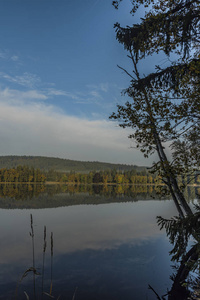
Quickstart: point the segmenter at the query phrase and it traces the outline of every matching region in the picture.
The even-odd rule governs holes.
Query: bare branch
[[[118,65],[117,66],[117,67],[124,71],[124,72],[134,80],[136,79],[127,71],[127,70],[123,68]]]

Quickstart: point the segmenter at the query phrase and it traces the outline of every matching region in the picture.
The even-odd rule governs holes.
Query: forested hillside
[[[134,165],[117,164],[98,162],[92,162],[80,161],[65,159],[55,158],[51,157],[33,156],[0,156],[0,168],[11,168],[19,166],[26,166],[31,167],[38,168],[45,171],[52,170],[64,172],[74,171],[87,172],[95,170],[97,171],[106,170],[111,170],[115,169],[121,171],[128,171],[134,169],[141,171],[145,169],[145,167],[141,167]]]

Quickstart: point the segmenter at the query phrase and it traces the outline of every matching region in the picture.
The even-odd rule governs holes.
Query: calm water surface
[[[50,208],[25,208],[21,209],[1,208],[0,213],[1,226],[0,237],[0,299],[15,299],[15,292],[17,283],[25,271],[32,266],[32,247],[30,233],[30,213],[33,217],[33,222],[35,245],[35,262],[37,270],[42,271],[43,243],[43,234],[44,224],[47,228],[47,248],[45,260],[44,290],[49,293],[50,289],[50,277],[51,255],[50,235],[53,231],[53,283],[52,294],[56,299],[60,295],[60,299],[72,299],[76,289],[76,299],[116,300],[125,299],[139,300],[144,299],[156,299],[155,295],[148,288],[148,283],[160,294],[164,294],[171,285],[169,278],[172,272],[169,254],[171,248],[164,231],[160,231],[156,223],[156,216],[160,215],[167,218],[177,214],[173,202],[169,200],[162,201],[149,199],[134,201],[123,197],[116,199],[109,198],[110,203],[105,203],[104,196],[93,196],[93,202],[97,201],[99,205],[91,204],[72,205],[76,195],[61,193],[55,200],[61,198],[73,201],[69,206]],[[33,287],[32,274],[30,274],[18,285],[18,299],[26,299],[24,291],[33,299]],[[36,281],[37,299],[41,299],[41,276],[37,276]],[[46,204],[48,201],[48,194],[40,195],[40,202],[44,198]],[[16,205],[17,200],[9,198]],[[49,195],[49,202],[52,204],[52,199]],[[44,295],[42,299],[51,299]],[[6,198],[3,198],[2,203],[6,203]],[[81,195],[85,197],[91,197],[88,195]]]

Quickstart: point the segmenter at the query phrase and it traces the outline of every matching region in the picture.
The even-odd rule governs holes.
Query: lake
[[[16,290],[17,284],[25,271],[32,266],[32,246],[30,214],[33,218],[35,267],[39,273],[42,273],[44,228],[46,225],[47,235],[47,247],[45,255],[45,262],[43,282],[45,292],[50,293],[51,277],[52,271],[52,294],[56,299],[60,294],[60,299],[72,299],[75,292],[75,299],[99,300],[142,299],[156,299],[155,294],[147,288],[149,284],[155,289],[158,294],[163,295],[171,286],[170,276],[173,272],[170,261],[169,252],[172,247],[169,243],[164,230],[160,231],[156,221],[156,216],[169,218],[177,214],[173,201],[167,199],[162,201],[154,195],[152,189],[150,193],[143,188],[139,187],[140,193],[134,192],[134,196],[124,192],[118,194],[82,191],[76,193],[66,188],[54,187],[14,186],[10,187],[1,186],[0,209],[1,228],[0,235],[0,299],[26,299],[24,291],[33,299],[33,275],[31,271],[19,284],[16,298]],[[37,275],[35,281],[37,299],[42,299],[41,293],[42,289],[42,275]],[[51,257],[51,232],[53,232],[53,257]],[[47,295],[43,295],[43,299],[51,299]],[[26,193],[24,197],[21,189]]]

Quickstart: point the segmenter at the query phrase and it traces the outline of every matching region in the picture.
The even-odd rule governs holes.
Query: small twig
[[[162,300],[155,290],[154,290],[152,286],[148,285],[148,288],[153,291],[155,295],[156,295],[158,300]]]
[[[124,71],[124,72],[134,80],[136,79],[127,71],[127,70],[123,68],[118,65],[117,66],[117,67]]]

